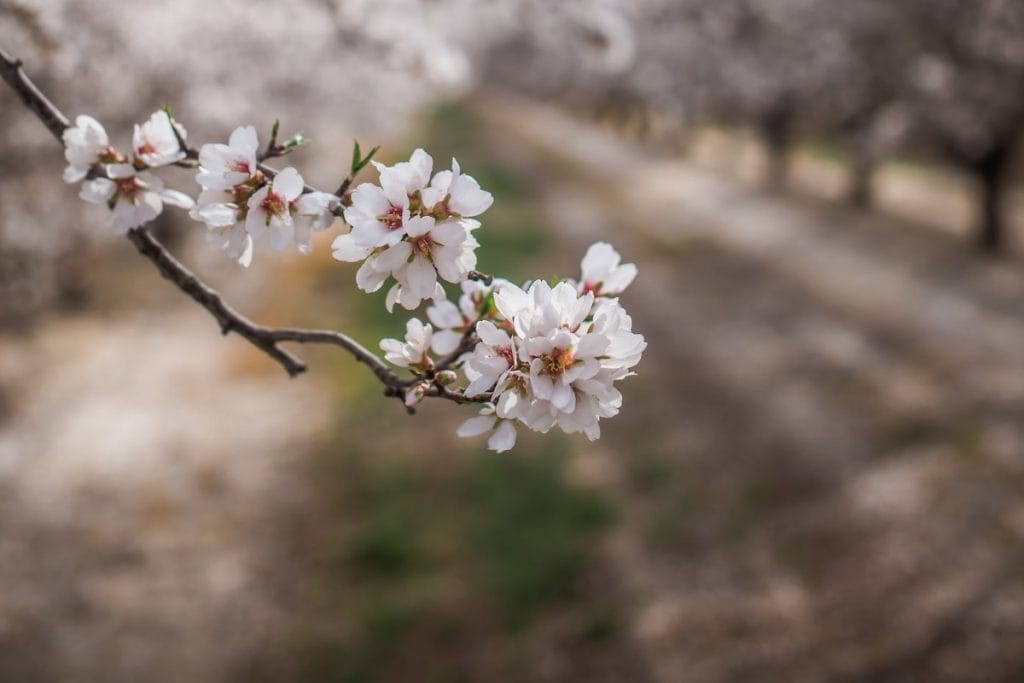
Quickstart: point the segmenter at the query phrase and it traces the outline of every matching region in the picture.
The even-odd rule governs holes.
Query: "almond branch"
[[[369,368],[384,386],[386,395],[403,398],[405,391],[421,378],[402,379],[375,354],[344,333],[331,330],[268,327],[252,321],[227,304],[216,290],[204,282],[169,252],[163,244],[143,226],[128,230],[127,236],[142,256],[151,261],[163,276],[210,313],[218,323],[223,334],[234,332],[280,364],[292,378],[307,369],[303,361],[280,346],[282,342],[329,344],[340,347]],[[0,49],[0,75],[57,140],[62,142],[62,134],[70,125],[68,118],[42,92],[23,71],[22,62]],[[465,396],[461,393],[447,390],[435,384],[424,394],[460,403],[481,402],[479,398]],[[275,170],[260,164],[260,168],[269,175],[277,174]],[[191,158],[198,156],[193,149],[188,148]],[[306,191],[316,191],[308,186]]]

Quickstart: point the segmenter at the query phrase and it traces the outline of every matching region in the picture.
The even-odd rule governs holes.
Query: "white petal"
[[[484,320],[477,323],[476,330],[478,335],[483,342],[488,345],[495,348],[506,347],[511,345],[511,340],[508,334],[502,330],[500,330],[490,321]]]
[[[488,440],[488,447],[492,450],[499,453],[507,451],[514,447],[516,440],[516,431],[511,421],[503,420]]]
[[[237,148],[247,148],[254,151],[258,149],[258,137],[255,127],[251,126],[237,127],[230,136],[229,143],[230,147]]]
[[[421,255],[416,255],[408,266],[406,273],[407,282],[412,293],[420,299],[429,298],[434,292],[436,281],[436,272],[433,266],[426,258]]]
[[[304,182],[302,177],[297,170],[292,167],[287,167],[277,174],[273,181],[273,187],[275,192],[281,194],[285,200],[290,202],[298,197],[302,192],[304,186]]]
[[[351,234],[342,234],[335,238],[332,244],[332,255],[336,260],[350,262],[360,261],[366,258],[371,253],[372,249],[355,244],[352,239]]]
[[[400,242],[380,253],[375,260],[375,268],[382,272],[386,272],[390,273],[404,266],[408,259],[411,253],[411,245],[407,242]]]
[[[456,432],[459,437],[470,437],[479,435],[490,431],[493,427],[496,420],[495,416],[486,416],[482,415],[469,418],[459,427]]]
[[[193,199],[184,193],[175,190],[165,189],[160,192],[161,199],[166,203],[184,209],[189,209],[193,207],[195,203]]]

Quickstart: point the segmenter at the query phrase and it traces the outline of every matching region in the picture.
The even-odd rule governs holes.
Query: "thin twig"
[[[305,371],[307,367],[301,360],[278,346],[273,334],[274,330],[258,325],[242,315],[225,303],[217,291],[204,283],[171,254],[166,249],[144,226],[129,230],[127,236],[142,255],[152,261],[161,274],[208,311],[217,320],[223,334],[235,332],[266,353],[281,364],[289,375],[293,377]]]
[[[38,88],[28,77],[24,72],[21,60],[12,57],[0,48],[0,74],[10,87],[19,95],[23,102],[41,121],[59,142],[63,143],[62,134],[70,125],[69,120]]]

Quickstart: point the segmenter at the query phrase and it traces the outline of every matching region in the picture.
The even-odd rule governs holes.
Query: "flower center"
[[[602,283],[598,282],[598,283],[588,281],[584,283],[582,290],[581,296],[589,293],[593,293],[595,297],[600,295],[600,291]]]
[[[496,350],[499,356],[501,356],[507,363],[510,368],[515,366],[513,354],[512,349],[509,345],[505,347],[501,347]]]
[[[429,233],[416,238],[412,240],[412,245],[414,250],[418,251],[427,258],[431,258],[432,249],[434,245],[434,242]]]
[[[574,355],[571,349],[567,348],[555,348],[542,358],[545,365],[545,370],[546,374],[557,377],[562,375],[575,361]]]
[[[140,188],[136,178],[134,177],[120,178],[115,180],[117,195],[125,198],[134,203],[135,196]]]
[[[387,226],[389,230],[393,230],[401,228],[403,223],[403,211],[401,207],[391,206],[385,214],[377,218]]]
[[[119,154],[112,146],[109,146],[99,152],[97,156],[101,162],[106,164],[119,163],[124,162],[124,157]]]
[[[243,158],[237,158],[230,166],[230,170],[236,172],[251,174],[251,168],[248,160]]]
[[[138,155],[155,153],[158,149],[148,140],[146,140],[145,143],[140,146],[135,150]]]
[[[285,212],[286,206],[283,198],[272,190],[269,190],[261,203],[261,208],[270,216],[280,216]]]

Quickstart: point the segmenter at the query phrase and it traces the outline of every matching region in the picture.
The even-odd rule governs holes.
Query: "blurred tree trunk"
[[[1011,138],[999,141],[977,160],[972,169],[982,183],[981,212],[981,221],[977,236],[977,243],[980,250],[990,254],[1000,253],[1005,248],[1005,228],[1001,208],[1007,185],[1013,144]]]
[[[765,144],[768,156],[768,165],[766,181],[766,186],[770,191],[777,192],[785,188],[788,180],[789,166],[789,153],[793,139],[793,117],[792,106],[784,99],[763,113],[758,122],[759,131]]]
[[[874,155],[862,146],[858,144],[853,147],[853,154],[850,172],[850,183],[847,193],[847,202],[853,207],[860,209],[870,208],[873,202],[873,196],[872,179],[877,163]]]

